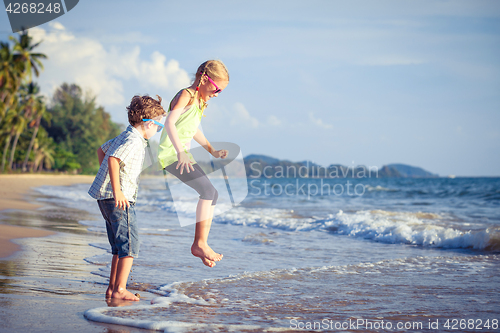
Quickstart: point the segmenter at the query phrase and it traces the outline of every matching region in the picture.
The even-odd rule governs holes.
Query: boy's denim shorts
[[[139,253],[139,235],[136,220],[136,216],[133,203],[130,203],[130,207],[128,207],[124,210],[118,207],[115,207],[115,199],[105,199],[103,200],[97,200],[99,208],[106,222],[106,226],[109,243],[110,243],[113,255],[117,255],[121,258],[129,256],[137,258]]]

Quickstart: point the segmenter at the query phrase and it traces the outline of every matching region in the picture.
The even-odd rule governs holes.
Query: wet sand
[[[93,242],[105,243],[104,235],[88,232],[86,227],[79,224],[78,221],[98,218],[88,213],[74,209],[35,203],[36,198],[41,196],[30,188],[46,185],[60,186],[85,183],[91,184],[93,176],[39,175],[0,175],[0,305],[0,332],[145,332],[116,325],[109,325],[91,322],[83,318],[83,313],[90,308],[106,306],[104,292],[106,288],[104,279],[91,273],[97,268],[83,260],[86,258],[106,252],[88,245]]]
[[[90,183],[94,180],[92,176],[48,175],[0,175],[0,211],[15,209],[16,210],[33,210],[42,206],[28,201],[33,194],[32,188],[45,185],[63,186],[78,183]],[[10,241],[13,239],[29,237],[42,237],[54,234],[50,231],[14,226],[9,226],[0,224],[0,258],[5,258],[13,255],[16,251],[20,250],[20,246]]]
[[[33,237],[41,237],[48,236],[53,234],[53,232],[48,231],[16,226],[0,225],[0,258],[5,258],[10,256],[21,249],[19,245],[12,242],[13,239]]]

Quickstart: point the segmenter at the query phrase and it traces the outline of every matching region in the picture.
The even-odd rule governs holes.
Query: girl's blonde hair
[[[212,80],[218,80],[229,81],[229,74],[227,69],[223,62],[219,60],[208,60],[201,64],[198,68],[195,77],[194,83],[198,82],[197,83],[197,88],[194,95],[191,98],[188,105],[192,104],[196,100],[200,100],[199,95],[198,89],[201,84],[201,79],[205,74],[209,76]],[[202,109],[206,108],[206,103],[204,103]]]

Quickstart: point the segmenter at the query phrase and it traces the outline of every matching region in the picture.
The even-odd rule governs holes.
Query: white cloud
[[[278,126],[282,124],[281,120],[277,117],[273,115],[269,115],[267,119],[267,124],[273,126]]]
[[[233,112],[231,112],[231,119],[230,124],[233,125],[238,125],[245,124],[253,128],[255,128],[259,127],[259,122],[256,118],[252,117],[243,104],[239,102],[238,102],[234,104],[233,108]]]
[[[325,123],[322,119],[314,117],[314,116],[313,112],[309,112],[309,118],[311,122],[319,127],[327,129],[333,128],[334,127],[330,124]]]
[[[44,53],[50,58],[44,62],[45,69],[39,80],[42,90],[51,93],[64,82],[78,84],[84,89],[90,89],[97,97],[97,103],[104,106],[123,105],[130,96],[124,97],[124,84],[129,80],[133,80],[133,84],[142,89],[166,90],[172,93],[190,84],[190,79],[188,73],[180,67],[176,60],[167,60],[166,56],[158,52],[153,52],[148,60],[141,59],[140,46],[124,51],[114,47],[106,47],[99,41],[85,37],[79,37],[70,32],[59,22],[50,22],[52,31],[46,31],[41,28],[34,28],[29,31],[36,41],[43,40],[37,51]]]
[[[66,30],[64,26],[61,23],[57,22],[52,22],[48,24],[53,28],[57,30]]]

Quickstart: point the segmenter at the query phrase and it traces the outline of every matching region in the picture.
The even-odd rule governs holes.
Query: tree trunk
[[[35,158],[31,167],[31,171],[34,172],[38,171],[37,170],[38,164],[38,162],[35,154]]]
[[[2,159],[2,163],[1,170],[3,173],[5,169],[6,157],[8,150],[8,148],[10,145],[11,140],[13,135],[13,131],[11,131],[9,136],[6,140],[5,144]]]
[[[36,146],[35,145],[33,149],[34,159],[33,164],[31,166],[31,171],[34,172],[36,171],[36,167],[38,166],[37,161],[37,153],[38,147]]]
[[[40,115],[37,119],[34,131],[29,145],[25,159],[22,166],[22,172],[26,172],[27,168],[27,165],[31,151],[33,147],[35,141],[40,125],[42,116]]]
[[[18,131],[16,134],[12,147],[9,163],[9,170],[10,170],[14,169],[12,168],[14,159],[15,152],[18,140],[21,134],[21,131]]]

